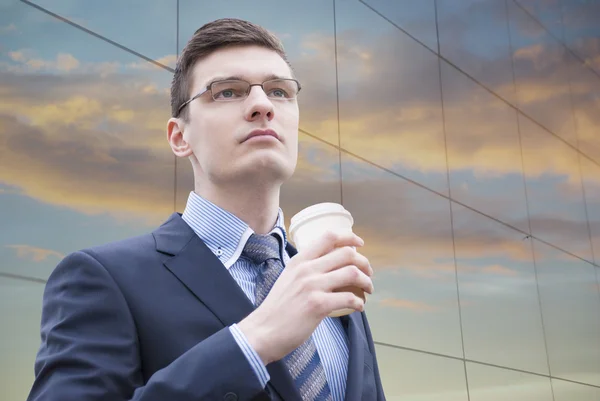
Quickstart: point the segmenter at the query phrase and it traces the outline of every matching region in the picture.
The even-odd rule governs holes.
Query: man
[[[288,243],[279,202],[280,185],[293,174],[297,161],[298,95],[300,84],[295,80],[280,42],[263,28],[241,20],[223,19],[201,26],[183,50],[174,75],[171,94],[172,116],[167,125],[168,142],[176,156],[190,159],[196,182],[183,214],[175,213],[153,233],[77,252],[66,257],[50,276],[45,290],[41,330],[42,342],[35,365],[35,378],[29,401],[76,401],[306,400],[384,400],[371,332],[365,316],[363,300],[352,293],[334,290],[353,285],[372,293],[371,264],[354,248],[364,244],[355,234],[339,235],[328,233],[317,244],[299,253]],[[357,311],[340,319],[327,316],[331,311],[349,307]]]

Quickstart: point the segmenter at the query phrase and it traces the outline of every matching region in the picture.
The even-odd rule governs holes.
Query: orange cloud
[[[425,173],[445,173],[446,166],[442,120],[437,83],[433,79],[437,65],[434,56],[417,58],[405,57],[401,54],[388,54],[390,46],[408,47],[402,41],[389,34],[377,42],[362,45],[360,41],[354,42],[352,50],[345,50],[339,66],[341,87],[340,104],[341,119],[340,124],[342,147],[394,170],[407,169]],[[448,158],[452,170],[471,170],[483,177],[497,177],[513,173],[521,173],[521,153],[519,147],[516,115],[514,110],[444,63],[444,92]],[[541,120],[545,126],[570,137],[575,136],[570,104],[569,65],[557,56],[554,48],[536,45],[532,48],[519,49],[521,57],[528,55],[527,63],[520,66],[520,77],[517,88],[520,102],[529,105],[526,111]],[[569,159],[561,158],[565,151],[565,145],[540,128],[543,133],[535,143],[524,143],[525,152],[537,154],[534,164],[525,174],[535,176],[549,172],[564,175],[570,180],[577,181],[579,167]],[[303,112],[310,124],[318,130],[330,132],[337,128],[336,116],[323,115],[317,106],[326,105],[317,99],[316,104]],[[579,137],[598,137],[599,115],[587,112],[577,127]],[[576,75],[571,78],[574,100],[586,104],[583,99],[590,94],[590,86]],[[365,50],[373,53],[374,66],[359,55]],[[343,46],[351,40],[342,32],[338,41]],[[395,83],[379,77],[392,75],[392,68],[396,77]],[[497,84],[502,87],[512,85],[512,81]],[[413,82],[424,84],[413,88]]]
[[[2,72],[0,111],[2,122],[0,142],[0,181],[22,188],[25,194],[52,204],[65,205],[81,212],[140,216],[154,222],[160,221],[172,208],[174,158],[165,140],[165,125],[168,118],[168,85],[172,74],[157,68],[138,69],[131,75],[131,64],[109,61],[94,66],[82,62],[70,69],[68,60],[79,60],[75,55],[45,62],[44,66],[64,66],[63,71],[51,79],[25,67],[28,61],[39,57],[17,49],[12,56],[13,67],[24,67],[17,72]],[[442,119],[436,57],[426,52],[410,58],[419,47],[395,30],[372,41],[364,40],[355,32],[342,31],[339,35],[341,137],[342,147],[395,171],[423,176],[446,173],[446,153],[452,174],[469,171],[483,182],[521,171],[521,159],[514,111],[452,68],[445,65],[444,85],[456,84],[444,92],[446,127]],[[307,53],[295,55],[298,73],[307,84],[303,106],[301,127],[337,146],[338,125],[333,57],[332,36],[311,35],[303,45]],[[452,255],[447,210],[441,212],[444,236],[414,222],[411,226],[414,234],[399,231],[397,224],[382,223],[386,228],[379,234],[375,221],[369,214],[358,220],[358,226],[370,239],[370,251],[376,259],[397,261],[403,258],[388,258],[390,244],[423,243],[412,250],[409,259],[413,265],[431,266]],[[339,201],[338,154],[335,148],[301,135],[301,157],[295,179],[286,196],[292,211],[325,197]],[[565,145],[543,131],[534,141],[523,141],[524,153],[534,155],[527,159],[527,177],[557,176],[576,184],[580,166],[564,154]],[[520,247],[509,241],[487,241],[472,237],[465,246],[473,256],[503,252],[518,259],[529,257]],[[573,82],[573,93],[581,102],[578,128],[591,135],[600,118],[585,107],[585,84]],[[562,83],[543,94],[526,85],[538,85],[534,77],[524,74],[520,94],[535,91],[537,101],[543,102],[543,96],[568,96]],[[344,187],[367,192],[360,205],[369,204],[369,193],[365,183],[348,176],[349,166],[344,166]],[[380,196],[386,196],[386,187],[398,185],[399,179],[388,177],[367,179],[383,189]],[[541,71],[546,74],[564,67],[547,57]],[[421,200],[411,200],[412,213],[427,215],[429,210],[417,207]],[[537,48],[529,51],[521,50],[521,57],[537,57],[546,50]],[[344,164],[362,167],[363,163],[347,157]],[[558,119],[570,110],[552,110]],[[399,209],[390,201],[389,213],[397,214]],[[501,198],[490,212],[504,204]],[[380,78],[394,75],[394,82]],[[447,133],[447,143],[444,147],[444,128]],[[600,182],[600,178],[594,175],[589,179]]]
[[[14,249],[17,253],[17,258],[29,260],[36,262],[41,262],[46,260],[47,258],[52,257],[59,259],[63,259],[65,255],[59,252],[52,250],[40,248],[28,245],[21,244],[17,245],[6,245],[7,248]]]
[[[471,268],[473,271],[478,270],[482,272],[496,275],[509,276],[514,276],[518,275],[518,273],[508,267],[507,267],[500,265],[489,265],[491,266],[487,266],[480,268]]]

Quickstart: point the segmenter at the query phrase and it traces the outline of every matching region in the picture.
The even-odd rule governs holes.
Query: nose
[[[256,121],[264,118],[267,121],[271,121],[274,117],[274,108],[272,103],[266,94],[260,86],[253,86],[250,91],[246,100],[246,108],[245,117],[247,121]]]

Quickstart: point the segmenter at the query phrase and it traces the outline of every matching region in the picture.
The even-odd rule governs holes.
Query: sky
[[[599,4],[585,0],[569,2],[560,9],[557,0],[437,2],[438,44],[434,0],[370,1],[300,2],[261,1],[249,8],[244,1],[229,1],[226,7],[215,2],[180,0],[179,14],[173,1],[113,1],[90,4],[73,0],[38,0],[33,3],[156,62],[158,66],[19,1],[0,0],[0,232],[0,346],[0,388],[8,389],[7,401],[24,399],[31,381],[36,348],[39,343],[39,318],[43,284],[7,278],[6,274],[45,279],[64,256],[79,249],[151,231],[174,211],[182,212],[194,178],[188,161],[175,159],[166,142],[165,126],[169,115],[169,88],[177,53],[197,28],[212,19],[228,16],[246,18],[263,25],[281,37],[303,88],[300,97],[300,159],[294,177],[282,188],[281,204],[287,220],[309,204],[327,201],[342,202],[355,218],[355,231],[367,241],[363,251],[375,268],[375,293],[367,299],[367,311],[377,342],[448,356],[442,357],[382,345],[377,348],[389,400],[467,400],[466,378],[471,401],[505,399],[541,400],[572,401],[600,399],[600,388],[574,384],[561,379],[600,386],[600,273],[591,263],[600,264],[600,51]],[[453,358],[461,358],[559,378],[553,379],[467,362]]]

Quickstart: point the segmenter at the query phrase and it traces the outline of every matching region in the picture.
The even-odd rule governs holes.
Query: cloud
[[[15,188],[4,188],[0,187],[0,194],[20,194],[23,193],[19,190]]]
[[[83,58],[66,53],[42,62],[36,70],[26,63],[41,58],[29,49],[14,50],[9,63],[13,68],[0,72],[1,164],[0,181],[19,186],[29,196],[86,213],[136,214],[158,222],[172,207],[174,158],[166,142],[164,132],[168,114],[170,73],[148,64],[107,61],[99,63],[82,62]],[[380,34],[366,33],[363,26],[340,27],[338,47],[342,147],[408,176],[446,175],[446,148],[452,176],[469,170],[484,184],[514,173],[520,179],[521,161],[514,111],[448,65],[443,69],[446,128],[443,124],[437,58],[395,29]],[[437,268],[444,272],[453,253],[447,200],[423,190],[408,190],[399,178],[374,173],[358,160],[344,156],[344,202],[350,205],[357,218],[357,228],[370,238],[369,252],[385,266],[400,268],[416,265],[422,273]],[[294,64],[305,84],[301,127],[337,145],[337,115],[333,37],[310,33],[303,43],[304,54],[295,56]],[[292,213],[322,198],[340,202],[338,158],[335,148],[301,135],[301,157],[296,175],[281,197]],[[523,141],[524,153],[530,155],[525,173],[528,178],[554,177],[576,185],[580,167],[564,154],[565,145],[543,131],[532,141]],[[538,75],[564,74],[559,58],[548,57],[544,47],[522,50],[517,58],[522,64],[522,93],[533,102],[544,102],[544,96],[569,96],[562,81],[538,93]],[[454,240],[473,256],[506,253],[519,261],[530,256],[514,243],[486,231]],[[581,132],[592,134],[600,119],[594,112],[585,82],[574,81],[571,86],[574,99],[579,99],[579,121],[588,121],[589,129],[578,123]],[[490,206],[489,215],[504,208],[512,195],[506,192],[491,196],[484,191],[470,194],[470,199]],[[568,240],[561,230],[568,218],[560,217],[549,224],[560,240]],[[181,168],[180,182],[191,183],[190,168]],[[555,109],[552,114],[559,120],[569,110]],[[409,249],[388,253],[399,244],[410,244]],[[374,194],[385,201],[372,202]],[[449,137],[444,147],[444,127]],[[403,196],[403,189],[416,195]],[[472,191],[472,183],[462,187]],[[589,180],[600,182],[594,174]],[[500,214],[510,217],[510,210]],[[498,86],[511,84],[499,81]]]
[[[60,72],[69,72],[80,67],[79,61],[70,54],[64,53],[58,53],[54,60],[46,60],[39,58],[35,58],[31,56],[30,52],[22,50],[18,51],[13,51],[8,53],[11,60],[24,64],[31,72],[43,70],[54,70]]]
[[[600,74],[600,38],[595,37],[591,37],[580,40],[577,47],[581,53],[587,55],[584,59],[584,64],[589,67],[593,69]]]
[[[98,70],[83,71],[81,66],[76,72],[53,74],[37,72],[0,72],[3,96],[0,100],[1,142],[0,158],[3,167],[0,173],[0,182],[21,187],[27,195],[51,204],[66,206],[85,213],[111,213],[117,215],[141,215],[154,221],[172,207],[172,181],[174,160],[166,141],[164,131],[168,114],[168,96],[158,88],[170,75],[157,69],[133,76],[126,73],[104,75]],[[31,59],[22,52],[16,52],[11,58],[23,62]],[[119,63],[110,62],[102,64],[101,69],[107,65]]]
[[[398,170],[403,168],[426,173],[443,172],[447,168],[443,151],[443,130],[436,58],[397,32],[385,33],[375,39],[356,28],[341,31],[338,36],[340,87],[340,129],[343,147],[385,166]],[[448,156],[454,169],[468,169],[499,175],[520,172],[521,161],[518,146],[516,116],[513,110],[443,62],[445,113],[453,125],[449,129],[461,129],[447,144]],[[518,91],[520,100],[548,127],[562,131],[569,129],[562,122],[572,121],[568,75],[569,67],[575,67],[572,59],[565,60],[550,46],[537,44],[530,48],[517,49],[516,61],[519,72]],[[545,131],[543,138],[528,149],[539,157],[532,175],[547,170],[549,162],[555,162],[564,145]],[[337,126],[331,115],[322,114],[330,105],[328,96],[315,96],[310,107],[303,109],[312,125],[323,129]],[[578,124],[578,134],[583,137],[596,137],[594,128],[600,124],[600,116],[591,112],[592,103],[581,102],[588,105],[587,124]],[[323,59],[329,52],[328,38],[324,37],[320,48],[314,44],[315,38],[310,38],[309,47],[322,49],[322,53],[307,56],[302,65],[323,65]],[[503,74],[509,82],[493,82],[498,72],[492,69],[486,72],[494,90],[513,85],[511,74]],[[589,85],[573,76],[576,101],[590,94]],[[562,163],[556,171],[567,176],[577,175],[578,165]],[[316,77],[313,85],[317,86],[319,92],[335,91],[335,82],[324,83]],[[309,77],[317,75],[313,69],[302,74]],[[507,141],[507,135],[513,135],[514,142]]]
[[[562,5],[563,11],[562,21],[564,25],[564,33],[567,44],[584,59],[585,63],[596,69],[599,74],[600,72],[600,43],[598,23],[600,19],[600,4],[595,1],[581,1],[577,2],[566,2]]]
[[[368,257],[377,272],[394,271],[416,277],[453,282],[455,274],[453,239],[450,217],[450,208],[447,200],[366,164],[363,179],[356,178],[343,183],[344,205],[353,215],[355,222],[354,229],[367,243],[360,251]],[[458,205],[454,205],[454,242],[460,275],[474,280],[480,275],[511,278],[519,277],[524,269],[533,270],[533,259],[530,240],[522,234]],[[282,195],[282,203],[288,225],[291,216],[310,204],[326,201],[340,202],[339,183],[332,181],[320,181],[310,174],[302,178],[298,176],[285,186]],[[555,219],[551,230],[557,233],[557,245],[571,244],[568,220]],[[547,255],[546,257],[556,259],[556,255]]]
[[[482,267],[470,268],[473,270],[478,270],[484,273],[495,275],[504,276],[515,276],[519,273],[508,267],[496,264]]]
[[[20,123],[16,118],[0,115],[0,120],[4,129],[1,140],[0,159],[4,167],[0,173],[1,182],[20,186],[26,195],[58,206],[65,206],[84,213],[110,213],[116,215],[132,214],[153,220],[165,215],[172,204],[172,194],[173,158],[165,152],[154,151],[150,148],[128,144],[116,137],[109,141],[95,130],[82,128],[65,128],[59,136],[53,136],[36,127]]]
[[[140,61],[127,64],[127,68],[147,70],[151,70],[155,68],[154,65],[144,60]],[[168,66],[172,66],[176,64],[177,58],[177,54],[170,54],[165,56],[155,59],[155,61],[163,65]]]
[[[36,262],[42,262],[51,257],[59,260],[63,259],[65,255],[59,252],[52,250],[40,248],[29,245],[19,244],[13,245],[5,245],[6,248],[12,249],[16,251],[18,258],[26,260],[30,260]]]

